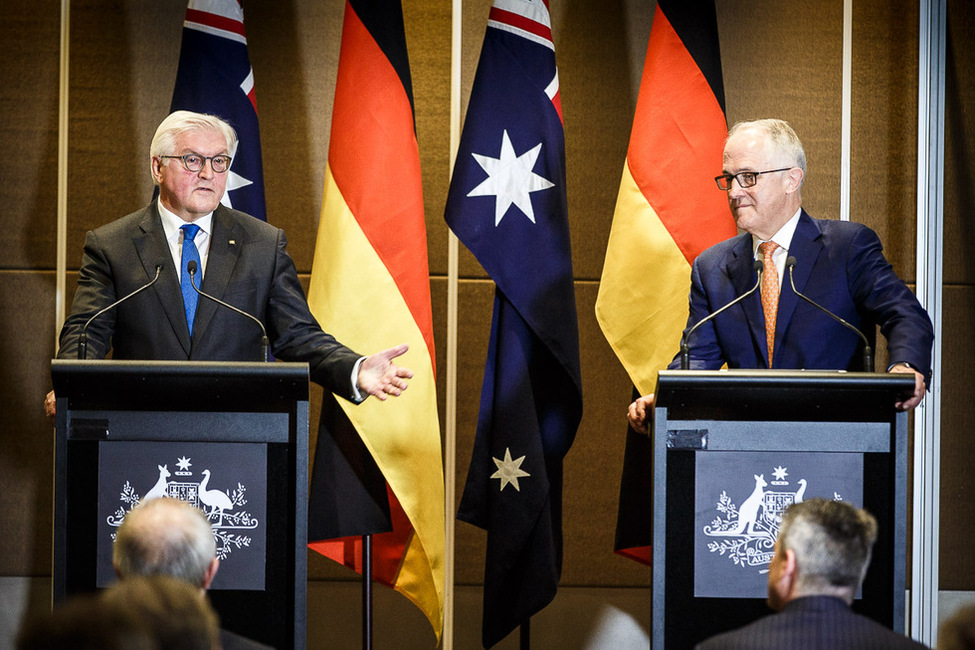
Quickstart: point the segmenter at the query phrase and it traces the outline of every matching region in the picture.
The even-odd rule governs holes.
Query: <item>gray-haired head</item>
[[[215,557],[215,542],[211,525],[202,511],[180,500],[164,497],[143,502],[128,513],[117,532],[113,550],[113,561],[117,572],[122,579],[132,576],[166,575],[183,580],[201,588],[205,588],[209,569]]]
[[[236,151],[238,140],[236,132],[230,124],[217,116],[183,110],[172,112],[165,118],[157,128],[150,145],[149,159],[151,171],[153,158],[159,158],[163,165],[171,163],[171,159],[160,158],[162,156],[176,155],[175,144],[178,135],[186,131],[199,130],[212,130],[220,133],[226,142],[228,154],[233,157]]]
[[[728,134],[728,139],[741,130],[750,128],[760,130],[767,135],[771,154],[777,159],[786,164],[800,168],[803,173],[803,182],[806,174],[806,157],[802,143],[790,125],[784,120],[772,118],[766,118],[749,121],[740,121],[732,126]]]
[[[867,512],[848,503],[816,498],[790,506],[784,514],[778,538],[780,553],[790,549],[795,553],[798,572],[796,590],[798,595],[832,594],[842,595],[850,601],[863,580],[870,562],[873,545],[877,536],[877,524],[875,518]]]

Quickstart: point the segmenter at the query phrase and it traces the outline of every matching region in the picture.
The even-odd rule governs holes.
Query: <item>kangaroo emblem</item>
[[[142,500],[144,502],[149,500],[166,496],[167,488],[167,483],[166,479],[172,475],[167,469],[168,465],[157,465],[159,472],[159,477],[156,483],[146,494]]]
[[[705,533],[712,536],[719,536],[756,535],[755,526],[758,520],[758,514],[763,505],[764,489],[768,484],[763,475],[753,475],[755,480],[755,487],[751,494],[744,500],[738,510],[737,522],[733,528],[724,530],[712,530],[710,526],[705,529]]]

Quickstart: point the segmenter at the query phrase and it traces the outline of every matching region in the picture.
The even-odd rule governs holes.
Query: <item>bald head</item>
[[[204,589],[208,587],[216,571],[215,543],[210,523],[200,510],[184,502],[170,498],[159,498],[142,503],[127,514],[117,533],[113,551],[113,564],[120,579],[134,576],[169,575]]]

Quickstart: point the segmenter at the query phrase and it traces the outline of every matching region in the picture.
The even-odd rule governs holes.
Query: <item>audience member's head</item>
[[[207,650],[220,647],[218,618],[207,600],[198,589],[181,580],[163,576],[132,578],[114,585],[101,594],[76,595],[46,615],[32,620],[25,625],[17,639],[17,650],[50,650],[68,648],[79,650]]]
[[[183,580],[164,575],[130,577],[120,581],[107,589],[101,596],[102,605],[109,610],[130,612],[135,615],[143,626],[150,631],[160,650],[207,650],[220,647],[219,634],[219,620],[209,601],[201,591]]]
[[[938,634],[937,650],[975,650],[975,603],[961,608],[941,624]]]
[[[204,590],[210,586],[220,564],[215,555],[215,543],[210,523],[200,510],[180,500],[165,497],[144,502],[128,513],[117,532],[113,552],[113,563],[120,580],[135,576],[166,575],[183,580]]]
[[[789,507],[784,514],[775,548],[775,554],[769,568],[769,606],[778,611],[791,600],[804,596],[827,595],[842,598],[850,605],[864,577],[871,558],[872,548],[877,536],[877,524],[873,516],[863,510],[844,502],[821,499],[811,499]]]

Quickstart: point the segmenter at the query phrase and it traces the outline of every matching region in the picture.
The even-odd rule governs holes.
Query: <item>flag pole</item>
[[[363,562],[362,571],[363,584],[362,621],[363,628],[362,633],[362,646],[363,650],[371,650],[372,646],[372,539],[370,533],[362,536],[363,551],[362,562]]]

